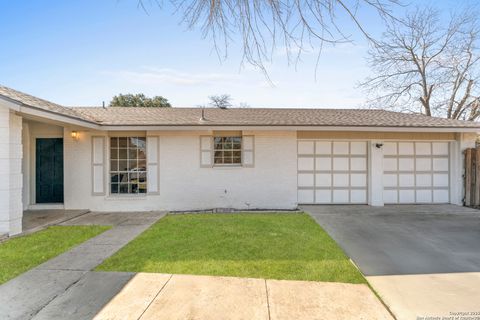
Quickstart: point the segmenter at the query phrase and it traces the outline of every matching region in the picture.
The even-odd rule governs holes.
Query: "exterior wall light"
[[[78,140],[79,136],[79,133],[76,131],[71,131],[71,136],[74,140]]]

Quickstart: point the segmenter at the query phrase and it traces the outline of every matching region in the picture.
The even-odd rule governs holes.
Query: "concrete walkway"
[[[163,213],[112,213],[108,214],[100,213],[89,213],[68,221],[64,225],[113,225],[113,228],[48,261],[0,286],[0,319],[31,319],[37,317],[41,319],[45,309],[51,311],[51,305],[55,306],[63,295],[69,288],[94,282],[99,284],[106,281],[107,285],[112,277],[117,284],[118,280],[115,275],[99,277],[96,273],[89,272],[94,268],[140,234],[158,220],[166,214]],[[89,299],[93,294],[85,294],[85,297],[78,297],[75,309],[90,308],[82,303],[82,299]],[[125,282],[129,280],[130,277],[124,276]],[[49,317],[60,319],[66,317]],[[80,320],[86,317],[79,317]]]
[[[57,294],[40,308],[35,314],[29,315],[16,313],[14,318],[21,319],[48,320],[67,319],[71,320],[90,319],[102,320],[139,319],[143,320],[166,319],[170,320],[197,319],[221,319],[228,320],[238,319],[253,320],[294,319],[310,320],[317,319],[331,320],[342,319],[393,319],[389,313],[367,285],[357,284],[254,279],[248,278],[181,275],[146,273],[100,272],[87,272],[78,277],[71,277],[77,280],[62,290],[57,290]],[[60,287],[60,283],[53,276],[51,287],[44,287],[48,292],[53,286]],[[41,293],[36,291],[30,294],[25,290],[28,299],[34,298]],[[60,271],[59,279],[65,279],[64,271]],[[14,303],[16,308],[22,308],[23,303]],[[14,317],[2,315],[2,320]]]

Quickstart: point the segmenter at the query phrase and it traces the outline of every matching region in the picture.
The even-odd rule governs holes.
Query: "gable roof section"
[[[202,121],[202,108],[137,108],[115,107],[106,108],[98,107],[67,107],[44,100],[0,85],[0,97],[23,107],[31,108],[66,117],[71,119],[84,121],[99,127],[107,126],[260,126],[339,127],[378,127],[407,128],[480,129],[480,123],[431,117],[422,115],[401,113],[382,110],[360,109],[303,109],[291,108],[287,109],[279,108],[231,108],[227,109],[207,108],[203,109],[204,119]]]
[[[88,116],[79,114],[75,109],[62,106],[58,104],[39,98],[33,96],[10,88],[0,85],[0,97],[15,103],[28,107],[61,115],[80,120],[96,123],[94,119],[89,118]]]

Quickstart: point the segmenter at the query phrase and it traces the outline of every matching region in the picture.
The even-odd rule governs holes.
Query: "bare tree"
[[[324,43],[334,44],[351,41],[351,30],[358,30],[368,39],[373,40],[366,26],[365,20],[359,17],[360,8],[371,11],[385,19],[393,19],[392,9],[399,6],[402,0],[305,0],[301,1],[279,0],[170,0],[182,17],[182,21],[190,28],[200,26],[205,36],[212,36],[219,57],[226,57],[228,45],[239,35],[243,52],[243,60],[259,68],[265,72],[265,62],[270,61],[276,48],[284,48],[289,60],[298,60],[304,51],[318,51],[319,55]],[[147,11],[146,4],[153,3],[160,4],[159,0],[138,0],[138,6]],[[351,20],[351,25],[346,24],[347,19]]]
[[[232,106],[231,100],[232,100],[231,96],[227,94],[220,94],[222,95],[217,95],[209,96],[210,101],[209,104],[211,106],[223,109],[225,109]]]
[[[383,37],[369,52],[369,64],[374,74],[360,85],[367,89],[373,106],[403,111],[422,113],[428,116],[437,116],[454,119],[475,120],[480,116],[479,102],[480,88],[479,84],[480,68],[479,64],[480,52],[478,47],[479,29],[477,14],[472,10],[467,10],[458,14],[452,14],[447,24],[441,21],[439,12],[431,8],[419,8],[403,20],[389,23]]]

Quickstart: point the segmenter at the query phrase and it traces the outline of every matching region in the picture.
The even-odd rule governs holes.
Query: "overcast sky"
[[[167,4],[161,9],[154,6],[148,7],[149,15],[136,6],[136,0],[28,1],[0,0],[0,84],[65,105],[101,105],[102,101],[108,103],[113,95],[120,93],[141,93],[164,96],[176,107],[189,107],[207,103],[209,95],[228,93],[233,97],[235,104],[246,103],[253,107],[296,107],[351,108],[361,106],[365,100],[364,95],[356,85],[370,73],[364,59],[368,46],[357,30],[347,21],[343,21],[348,34],[352,35],[353,43],[325,47],[322,51],[315,80],[316,51],[306,52],[296,66],[288,64],[285,51],[278,47],[273,56],[273,62],[267,66],[273,85],[267,81],[261,72],[248,65],[242,65],[238,47],[231,45],[227,60],[219,60],[210,38],[203,38],[200,30],[189,30],[180,23],[180,19]],[[383,25],[370,10],[360,12],[367,29],[374,35],[381,34]],[[431,2],[445,12],[473,1],[443,0]],[[413,6],[427,1],[411,0]],[[406,9],[398,8],[399,14]]]

